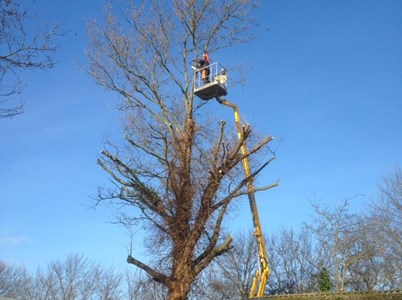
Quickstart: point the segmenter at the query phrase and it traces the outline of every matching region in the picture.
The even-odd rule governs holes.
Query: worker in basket
[[[201,77],[205,85],[206,84],[210,82],[209,78],[210,72],[209,67],[210,63],[210,59],[207,53],[203,53],[202,57],[201,59],[197,59],[195,60],[197,69],[201,69]]]

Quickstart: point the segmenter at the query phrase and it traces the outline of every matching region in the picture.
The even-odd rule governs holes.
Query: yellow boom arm
[[[249,178],[247,185],[249,202],[253,220],[254,232],[257,241],[258,247],[259,268],[256,272],[252,285],[250,293],[250,298],[263,297],[266,285],[270,272],[266,252],[264,238],[262,232],[258,211],[256,203],[253,183],[253,179],[249,177],[251,175],[248,157],[246,156],[243,160],[243,165],[246,177]],[[231,107],[234,111],[235,121],[238,133],[238,139],[243,141],[243,129],[237,105],[221,98],[217,98],[218,102],[224,105]],[[241,151],[243,155],[247,155],[247,148],[245,142],[241,147]]]

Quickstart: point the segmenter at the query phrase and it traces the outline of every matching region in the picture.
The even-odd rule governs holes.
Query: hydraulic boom
[[[245,129],[241,123],[240,116],[237,105],[234,104],[222,98],[222,96],[227,96],[227,74],[226,69],[219,70],[219,63],[214,63],[203,68],[207,68],[210,72],[208,76],[202,75],[202,70],[194,66],[194,94],[205,101],[215,98],[219,103],[232,108],[234,111],[235,121],[238,133],[238,140],[243,141]],[[244,156],[243,160],[242,160],[246,178],[248,179],[247,185],[249,202],[253,220],[254,232],[258,246],[258,255],[259,267],[254,277],[250,293],[250,298],[254,298],[263,297],[268,277],[270,273],[260,221],[255,198],[255,192],[253,184],[253,179],[251,175],[248,157],[247,156],[248,153],[245,141],[240,148],[241,152]]]
[[[247,185],[249,202],[253,220],[254,232],[257,241],[258,247],[259,268],[256,272],[252,285],[250,293],[250,298],[263,297],[266,285],[270,272],[266,252],[264,238],[262,232],[258,211],[256,203],[253,183],[253,179],[249,176],[251,175],[248,157],[246,155],[243,161],[243,165],[246,177],[249,178]],[[243,140],[244,131],[237,105],[234,104],[222,98],[217,98],[218,102],[232,108],[234,111],[235,121],[238,133],[238,139]],[[245,142],[241,147],[241,151],[243,155],[248,154]]]

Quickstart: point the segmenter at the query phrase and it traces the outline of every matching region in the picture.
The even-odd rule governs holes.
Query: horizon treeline
[[[334,206],[324,206],[320,204],[312,204],[315,213],[310,221],[299,228],[283,228],[265,238],[271,272],[266,294],[292,294],[313,292],[376,291],[396,290],[402,288],[402,171],[398,167],[394,173],[384,179],[379,188],[379,196],[365,205],[361,212],[353,212],[350,207],[351,199],[342,201]],[[101,265],[80,254],[69,254],[64,261],[52,261],[32,274],[23,266],[12,265],[0,259],[0,296],[19,299],[165,299],[167,291],[164,287],[136,268],[118,269]],[[232,249],[227,253],[217,258],[197,279],[193,285],[189,299],[248,299],[251,282],[257,267],[256,244],[252,232],[243,232],[235,235]]]

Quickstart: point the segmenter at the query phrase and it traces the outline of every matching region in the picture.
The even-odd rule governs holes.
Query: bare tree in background
[[[255,7],[255,1],[247,0],[175,0],[168,3],[161,1],[145,1],[139,6],[131,0],[124,11],[113,12],[114,7],[108,6],[104,25],[89,24],[90,45],[87,51],[90,62],[90,74],[98,84],[119,94],[123,99],[122,107],[127,113],[124,136],[126,146],[114,147],[110,145],[103,151],[98,163],[112,177],[115,189],[100,189],[99,199],[109,201],[120,209],[119,221],[127,226],[140,224],[148,234],[146,245],[150,254],[147,262],[138,260],[130,252],[127,261],[148,273],[153,279],[167,287],[170,300],[186,299],[196,278],[214,259],[230,249],[232,238],[221,236],[222,223],[230,203],[235,199],[248,193],[246,184],[249,179],[256,176],[266,167],[269,161],[267,147],[271,136],[257,141],[252,139],[251,132],[247,129],[242,140],[238,142],[234,127],[227,129],[224,121],[219,124],[206,119],[203,102],[193,96],[191,63],[205,50],[210,53],[250,40],[248,29],[254,22],[251,13]],[[250,178],[244,178],[241,162],[248,155],[255,167]],[[247,140],[250,152],[244,156],[239,149]],[[256,187],[256,191],[268,189],[272,186]],[[208,106],[219,105],[211,102]]]
[[[41,31],[38,26],[33,26],[34,22],[34,17],[28,10],[23,8],[22,1],[12,0],[0,0],[0,118],[5,118],[14,116],[23,112],[23,104],[15,104],[24,86],[23,81],[20,76],[21,72],[28,70],[48,69],[53,67],[55,63],[53,56],[57,48],[53,43],[56,28],[52,27],[46,31]]]
[[[158,296],[159,289],[154,289],[150,280],[146,281],[141,274],[121,270],[117,270],[112,267],[104,267],[84,257],[83,255],[74,254],[67,256],[63,261],[52,261],[47,266],[39,268],[35,273],[29,274],[25,268],[13,265],[0,261],[0,297],[10,297],[14,299],[29,299],[52,300],[56,299],[71,300],[103,299],[126,300],[135,300],[139,299],[146,300],[161,300],[166,298]]]
[[[287,294],[312,292],[317,290],[317,283],[316,276],[320,269],[320,262],[321,260],[319,247],[314,245],[312,233],[308,230],[304,228],[297,232],[292,229],[282,229],[269,237],[267,245],[267,250],[269,257],[271,271],[271,275],[269,281],[269,294]]]
[[[167,288],[160,283],[155,281],[144,271],[140,269],[137,269],[132,272],[126,272],[125,283],[126,285],[127,297],[123,299],[137,300],[135,299],[148,300],[163,300],[167,298]]]
[[[349,212],[349,203],[346,199],[342,204],[333,208],[321,207],[318,205],[313,205],[316,214],[313,219],[312,225],[308,227],[314,234],[322,249],[327,256],[324,265],[331,274],[336,292],[344,292],[348,279],[349,269],[352,264],[366,255],[366,249],[361,249],[354,247],[358,237],[357,225],[358,221],[357,215]]]
[[[17,298],[30,299],[31,276],[28,273],[24,267],[20,267],[11,265],[1,260],[0,261],[0,296],[13,298]]]
[[[380,186],[380,198],[374,202],[365,217],[363,223],[364,228],[360,230],[360,239],[366,236],[366,242],[371,248],[372,255],[366,259],[357,271],[362,277],[364,284],[367,289],[380,289],[384,290],[395,289],[399,289],[402,285],[402,172],[399,166],[395,171],[385,178]]]
[[[393,269],[389,254],[385,249],[389,249],[389,244],[381,242],[376,236],[378,233],[374,219],[372,215],[361,215],[349,212],[349,203],[346,199],[342,204],[332,209],[315,206],[316,215],[310,228],[315,235],[323,250],[327,255],[324,264],[330,272],[334,286],[337,292],[342,292],[346,290],[357,290],[390,289],[386,287],[392,280],[386,276],[396,279],[397,273]]]
[[[351,251],[363,253],[349,268],[349,277],[347,281],[348,286],[353,290],[362,291],[366,290],[370,291],[374,289],[378,282],[378,278],[383,270],[384,265],[383,260],[380,254],[381,250],[381,246],[377,242],[372,232],[372,228],[371,219],[364,216],[358,216],[355,231],[356,229],[356,237],[350,247]]]
[[[245,300],[249,298],[251,286],[255,272],[258,268],[257,247],[254,234],[250,232],[249,234],[240,234],[236,235],[236,241],[233,247],[226,256],[216,261],[221,270],[221,279],[225,284],[230,295],[225,299],[234,299]]]
[[[255,273],[258,267],[257,252],[257,246],[255,242],[255,237],[251,232],[247,234],[243,233],[237,234],[234,238],[233,248],[229,250],[227,254],[220,257],[210,266],[196,283],[191,295],[193,299],[217,300],[219,299],[224,300],[226,299],[241,300],[249,299],[252,281]]]
[[[50,262],[46,268],[40,268],[32,278],[32,282],[30,290],[30,297],[17,297],[24,299],[41,299],[45,300],[62,299],[68,300],[79,299],[127,299],[125,292],[124,281],[124,276],[112,268],[106,268],[89,260],[81,255],[76,254],[67,256],[65,260],[61,261],[56,261]]]
[[[399,261],[402,262],[402,171],[399,166],[392,174],[384,179],[382,184],[380,187],[380,200],[373,205],[372,214],[375,219],[377,230],[377,236],[383,243],[389,247]]]
[[[314,292],[318,290],[317,282],[322,260],[320,247],[315,245],[312,233],[303,227],[299,232],[292,229],[282,229],[276,233],[267,238],[267,247],[271,271],[271,275],[269,279],[267,294],[290,294]],[[196,283],[191,295],[196,299],[205,299],[209,300],[228,299],[238,300],[249,299],[250,286],[251,280],[257,268],[256,251],[256,246],[253,234],[250,233],[247,235],[243,233],[235,236],[235,241],[231,250],[225,255],[220,257],[210,266]]]

